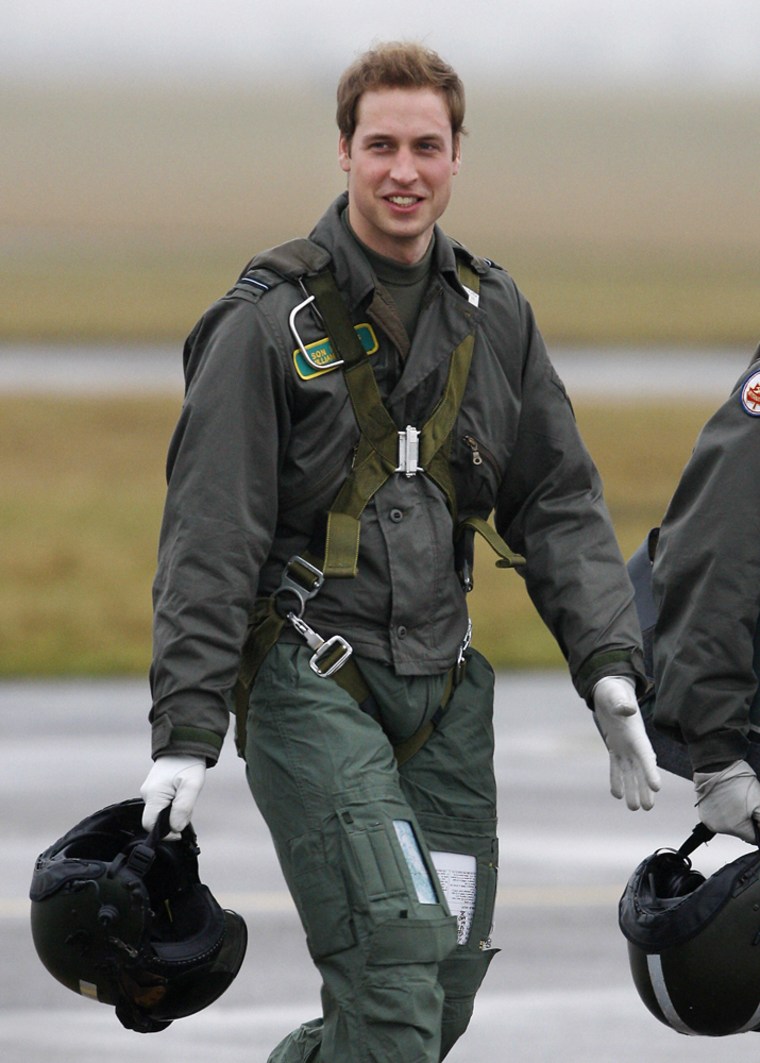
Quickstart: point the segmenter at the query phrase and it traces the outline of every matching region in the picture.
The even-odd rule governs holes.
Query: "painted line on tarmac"
[[[508,908],[586,907],[605,906],[618,901],[623,891],[623,885],[596,884],[576,884],[572,885],[501,887],[497,894],[497,907]],[[289,894],[284,890],[252,891],[216,894],[220,904],[242,913],[274,913],[295,912],[295,907]],[[0,919],[5,920],[28,918],[31,904],[27,898],[0,898]]]

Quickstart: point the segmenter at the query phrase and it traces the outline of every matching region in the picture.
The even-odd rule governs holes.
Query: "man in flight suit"
[[[154,592],[153,766],[143,786],[146,826],[171,801],[173,830],[187,823],[207,769],[217,758],[233,710],[250,789],[268,825],[323,982],[323,1016],[286,1036],[269,1061],[428,1063],[444,1058],[470,1021],[474,997],[494,953],[490,940],[498,864],[492,726],[493,672],[470,644],[465,592],[471,582],[472,533],[483,532],[506,565],[517,565],[536,606],[564,652],[575,687],[589,705],[610,752],[612,793],[633,808],[649,808],[660,781],[635,698],[642,679],[640,636],[629,582],[608,517],[597,472],[580,440],[566,393],[548,358],[529,305],[503,269],[461,247],[438,228],[460,166],[465,97],[457,74],[433,52],[413,44],[387,44],[362,55],[343,75],[338,90],[338,159],[348,185],[309,235],[256,256],[231,291],[206,312],[185,344],[186,400],[169,452],[167,496]],[[468,878],[473,903],[451,912],[442,884],[452,864]]]

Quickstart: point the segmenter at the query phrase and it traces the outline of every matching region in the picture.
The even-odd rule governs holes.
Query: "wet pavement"
[[[251,938],[243,969],[229,991],[212,1007],[151,1036],[122,1029],[111,1008],[77,996],[55,982],[38,961],[30,937],[27,892],[35,856],[76,822],[102,806],[135,796],[148,766],[147,689],[142,681],[0,683],[0,732],[4,764],[0,777],[0,851],[3,861],[0,896],[0,1059],[5,1063],[88,1063],[146,1061],[165,1063],[265,1063],[270,1050],[290,1028],[319,1013],[318,981],[306,952],[299,923],[282,881],[265,827],[253,805],[231,740],[208,779],[194,818],[202,850],[201,875],[219,899],[245,916]],[[690,785],[669,775],[653,812],[633,814],[607,794],[607,757],[589,714],[563,674],[500,675],[497,687],[497,770],[500,786],[501,879],[494,942],[500,949],[479,996],[471,1029],[447,1058],[452,1063],[506,1060],[513,1063],[699,1063],[729,1057],[738,1063],[760,1058],[760,1039],[751,1033],[719,1041],[679,1035],[659,1023],[645,1009],[633,988],[616,914],[617,900],[634,865],[657,846],[680,844],[696,821]],[[694,863],[706,873],[746,850],[740,843],[719,838]]]

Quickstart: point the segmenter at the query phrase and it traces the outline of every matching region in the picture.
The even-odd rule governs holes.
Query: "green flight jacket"
[[[359,433],[340,368],[314,371],[302,358],[288,324],[292,309],[305,298],[300,286],[271,267],[283,256],[277,250],[254,259],[237,284],[202,317],[185,344],[186,398],[167,458],[168,487],[154,588],[154,655],[151,669],[153,752],[198,754],[214,762],[227,729],[240,656],[255,599],[276,589],[287,559],[306,550],[316,521],[329,507],[351,464]],[[354,323],[359,329],[387,406],[399,429],[423,425],[441,394],[452,351],[472,329],[477,337],[467,386],[452,437],[451,464],[460,515],[494,516],[496,527],[512,549],[527,558],[523,573],[528,593],[565,654],[576,689],[585,700],[602,675],[627,674],[641,680],[640,636],[630,585],[605,506],[599,476],[579,436],[566,392],[549,360],[530,307],[504,269],[469,254],[436,228],[432,275],[412,344],[355,240],[340,219],[348,201],[345,193],[331,206],[310,235],[332,267]],[[304,619],[324,637],[342,633],[358,654],[388,663],[402,676],[447,672],[456,659],[467,625],[467,606],[454,566],[452,518],[442,492],[424,475],[395,474],[388,479],[362,514],[358,575],[352,579],[330,579],[307,607]],[[309,308],[295,320],[304,343],[322,365],[326,331]],[[473,306],[457,277],[455,254],[463,254],[481,277],[479,306]]]
[[[687,742],[694,771],[717,770],[747,756],[753,718],[760,716],[757,694],[760,653],[758,634],[760,611],[760,347],[749,367],[737,383],[732,393],[702,429],[661,525],[653,569],[653,592],[658,611],[654,640],[656,699],[654,719],[657,726],[673,732]],[[754,719],[755,738],[760,737],[760,719]]]

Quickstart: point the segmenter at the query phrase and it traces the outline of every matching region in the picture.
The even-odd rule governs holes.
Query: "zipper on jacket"
[[[502,474],[497,460],[489,450],[474,436],[470,434],[467,434],[462,437],[462,441],[470,450],[472,455],[471,459],[474,466],[487,465],[500,481]]]
[[[483,463],[483,458],[480,452],[479,444],[476,438],[468,434],[462,437],[463,442],[469,447],[472,453],[472,464],[478,466]]]

